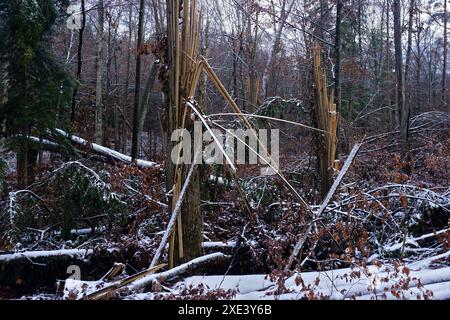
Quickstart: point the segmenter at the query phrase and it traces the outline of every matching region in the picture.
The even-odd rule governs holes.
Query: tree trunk
[[[145,90],[142,98],[139,117],[138,144],[140,147],[141,141],[142,133],[144,129],[144,126],[147,115],[150,108],[151,98],[150,100],[152,90],[156,81],[159,72],[159,68],[160,64],[159,61],[155,61],[151,69],[145,86]]]
[[[341,107],[341,80],[340,76],[341,72],[341,54],[342,44],[341,33],[342,11],[343,5],[342,0],[337,0],[336,24],[335,47],[336,62],[335,69],[335,97],[336,107],[338,112],[342,112]]]
[[[85,1],[86,0],[81,0],[81,15],[82,13],[81,27],[79,31],[79,38],[78,49],[77,60],[78,58],[77,65],[77,71],[76,76],[78,80],[81,80],[82,66],[82,58],[83,38],[86,22]],[[73,93],[72,102],[71,119],[72,123],[75,119],[76,113],[76,97],[78,92],[78,88],[75,88]]]
[[[105,42],[104,35],[104,4],[103,0],[98,0],[98,42],[97,65],[96,95],[95,123],[95,139],[96,143],[102,145],[103,143],[103,107],[104,109],[103,100],[103,77],[105,60],[104,53]]]
[[[447,29],[448,21],[448,5],[447,0],[444,0],[444,49],[443,66],[443,70],[442,91],[442,103],[444,108],[445,108],[447,104],[446,100],[447,100],[446,94],[447,88],[447,76],[448,54],[448,27]]]
[[[121,140],[122,146],[122,153],[127,154],[127,146],[128,142],[127,135],[127,109],[128,101],[129,93],[128,95],[129,86],[131,62],[131,53],[132,31],[132,26],[133,6],[130,1],[129,11],[128,26],[128,39],[127,52],[126,75],[125,86],[124,88],[122,110],[122,130],[121,134],[122,136]]]
[[[403,66],[402,43],[401,16],[401,0],[394,0],[394,31],[395,53],[396,66],[397,84],[397,99],[398,121],[400,130],[401,146],[403,156],[405,156],[408,151],[409,135],[409,130],[410,114],[408,106],[405,101],[405,96],[404,75]]]
[[[206,113],[207,83],[207,77],[205,73],[201,78],[199,84],[199,105],[201,110]],[[208,18],[207,20],[204,32],[204,42],[202,46],[201,53],[202,57],[207,57],[209,50],[209,33],[210,21]],[[236,54],[233,55],[233,79],[234,97],[238,96],[237,95],[237,62]],[[233,47],[233,52],[235,49],[234,43],[235,41],[233,37],[232,43]]]
[[[172,150],[171,133],[176,129],[180,129],[183,122],[188,131],[192,134],[194,127],[191,118],[181,119],[184,113],[182,103],[186,97],[185,88],[181,88],[181,80],[185,72],[190,72],[188,67],[185,71],[181,66],[182,54],[183,49],[179,45],[183,38],[183,48],[190,50],[188,37],[180,37],[179,21],[180,9],[178,1],[167,1],[168,66],[168,82],[167,91],[168,103],[166,113],[168,123],[167,127],[166,168],[167,190],[173,189],[173,198],[170,206],[174,209],[179,197],[182,185],[189,173],[190,166],[182,164],[176,167],[173,163],[171,157]],[[198,166],[194,169],[177,224],[176,230],[171,237],[169,256],[169,268],[202,255],[202,218],[200,208],[200,178]],[[193,15],[187,15],[188,11],[183,11],[184,18],[183,35],[190,27],[190,22],[195,26],[195,21],[188,21]],[[190,10],[191,1],[184,1],[182,10]],[[182,63],[186,67],[186,60]]]
[[[132,153],[131,154],[132,159],[135,160],[139,157],[139,133],[140,135],[139,128],[140,104],[140,96],[141,74],[141,54],[142,46],[144,35],[144,24],[145,4],[145,0],[140,0],[139,17],[138,28],[137,53],[136,60],[136,73],[135,90],[134,105],[133,128]]]
[[[247,31],[248,46],[249,64],[249,76],[248,91],[249,107],[250,107],[248,111],[252,112],[256,110],[258,106],[259,85],[256,62],[257,50],[258,26],[255,26],[254,34],[253,36],[251,19],[249,16],[248,20]],[[258,14],[255,19],[258,21]]]
[[[262,89],[263,91],[263,97],[267,98],[269,94],[274,95],[277,93],[269,91],[271,85],[273,84],[275,71],[273,69],[276,63],[278,58],[278,54],[280,50],[282,33],[296,1],[294,0],[284,0],[280,19],[275,29],[275,37],[272,49],[271,50],[270,57],[265,66],[263,77]]]

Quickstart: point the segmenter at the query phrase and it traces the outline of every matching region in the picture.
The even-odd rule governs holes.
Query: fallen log
[[[0,254],[0,285],[3,286],[32,292],[35,288],[47,288],[53,290],[55,285],[58,280],[64,280],[70,277],[73,273],[69,267],[76,266],[80,271],[83,278],[93,277],[97,278],[106,273],[107,269],[105,267],[120,259],[120,255],[118,251],[110,250],[74,249],[68,250],[40,251],[19,252],[15,253]]]
[[[70,135],[64,131],[59,129],[55,129],[57,133],[67,138],[74,144],[80,146],[89,148],[93,152],[103,156],[111,158],[115,160],[129,165],[133,163],[131,157],[123,154],[116,151],[94,143],[91,143],[82,138],[72,135]],[[141,160],[136,160],[135,164],[142,169],[154,168],[155,169],[160,169],[161,165],[157,163],[149,161]]]
[[[21,252],[6,254],[0,254],[0,264],[20,260],[24,261],[26,260],[33,264],[33,259],[44,258],[66,257],[76,259],[85,258],[93,254],[95,252],[91,249],[73,249],[69,250],[65,250],[45,251],[37,251]]]
[[[161,282],[182,275],[208,263],[217,262],[230,259],[230,256],[226,255],[222,253],[215,253],[207,255],[195,259],[188,262],[172,269],[161,273],[148,276],[140,279],[132,283],[125,288],[130,292],[137,292],[144,289],[152,284],[156,281]]]
[[[161,282],[172,279],[192,271],[207,264],[229,259],[231,257],[221,253],[213,253],[193,260],[170,270],[156,274],[154,272],[166,266],[167,265],[159,265],[148,269],[119,281],[109,284],[102,281],[92,282],[86,282],[74,280],[70,280],[66,281],[64,289],[64,297],[67,299],[78,299],[97,300],[111,297],[116,293],[122,292],[126,295],[139,292],[149,287],[156,281]]]

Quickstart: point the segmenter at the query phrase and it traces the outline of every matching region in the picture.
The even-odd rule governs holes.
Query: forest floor
[[[40,166],[34,183],[26,191],[15,188],[14,158],[10,157],[9,191],[0,201],[1,234],[0,243],[0,299],[70,299],[85,298],[100,290],[108,291],[105,297],[113,299],[396,299],[450,299],[450,227],[449,223],[450,203],[449,173],[450,151],[448,114],[427,114],[413,121],[410,159],[405,161],[399,156],[395,133],[366,137],[363,146],[335,195],[319,218],[314,219],[276,177],[258,177],[252,168],[240,171],[242,186],[252,207],[252,218],[242,208],[236,189],[220,168],[205,169],[202,185],[202,211],[204,218],[204,258],[172,271],[155,270],[155,274],[147,274],[125,281],[147,268],[159,245],[170,218],[163,174],[160,168],[139,169],[114,160],[110,157],[94,155],[83,149],[88,156],[69,162],[59,155],[47,154],[48,160]],[[305,137],[282,158],[282,166],[288,179],[316,213],[322,203],[317,191],[316,173],[309,138]],[[315,226],[307,236],[293,269],[284,270],[292,249],[311,223]],[[355,139],[341,150],[351,149]],[[348,152],[341,151],[343,163]]]

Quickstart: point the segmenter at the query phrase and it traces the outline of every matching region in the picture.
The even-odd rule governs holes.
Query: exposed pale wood
[[[328,133],[320,136],[319,151],[319,165],[321,180],[321,187],[322,195],[325,196],[331,185],[333,177],[333,170],[335,167],[337,140],[337,133],[338,115],[334,101],[334,95],[329,93],[327,80],[325,72],[321,65],[321,48],[317,45],[313,50],[314,56],[313,75],[315,87],[315,100],[314,109],[318,128]]]

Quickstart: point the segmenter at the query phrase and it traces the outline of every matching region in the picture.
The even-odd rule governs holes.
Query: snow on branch
[[[17,260],[27,259],[28,260],[39,258],[67,257],[72,258],[82,259],[93,254],[95,252],[91,249],[71,249],[69,250],[65,250],[43,251],[37,251],[21,252],[9,254],[0,254],[0,263],[5,263]]]
[[[70,135],[64,131],[59,129],[55,129],[57,133],[69,139],[73,143],[77,145],[90,148],[94,152],[103,156],[109,157],[117,161],[127,164],[132,164],[132,158],[129,156],[120,153],[116,151],[94,143],[91,143],[79,137],[72,135]],[[142,160],[136,160],[136,164],[139,168],[143,169],[152,168],[160,168],[160,165],[154,162]]]

